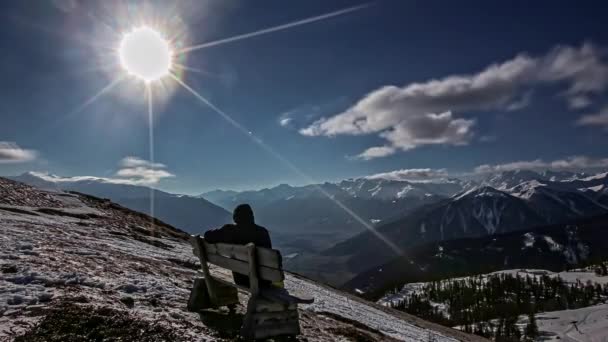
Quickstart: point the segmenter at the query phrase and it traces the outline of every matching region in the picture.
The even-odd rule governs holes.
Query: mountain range
[[[224,209],[202,198],[173,194],[143,186],[127,184],[119,184],[106,181],[102,179],[90,179],[68,180],[59,177],[39,174],[33,172],[29,172],[13,177],[8,178],[42,189],[59,191],[63,190],[79,192],[103,198],[107,198],[128,208],[151,215],[151,192],[153,192],[154,216],[189,233],[200,233],[232,221],[231,214]]]
[[[257,222],[271,231],[274,244],[284,251],[286,268],[340,286],[349,279],[387,263],[400,256],[369,230],[374,229],[403,252],[424,244],[455,239],[494,236],[539,226],[561,223],[602,214],[608,212],[608,173],[589,174],[568,172],[516,170],[488,174],[473,180],[469,179],[446,178],[427,181],[398,180],[379,177],[364,177],[336,182],[298,186],[282,184],[275,187],[248,191],[215,190],[196,196],[177,195],[155,190],[155,216],[188,232],[198,232],[231,221],[229,210],[239,203],[250,203],[254,209]],[[53,181],[61,178],[52,176],[42,177],[34,172],[12,178],[42,188],[58,188],[105,197],[132,209],[149,213],[150,189],[142,186],[109,183],[97,180]]]
[[[535,173],[525,172],[526,177],[518,178],[521,183],[511,182],[521,172],[506,172],[501,174],[491,176],[490,181],[484,181],[477,187],[433,204],[422,207],[402,219],[377,227],[378,232],[402,249],[402,253],[407,255],[416,246],[465,238],[482,238],[487,236],[500,240],[506,234],[532,228],[554,224],[565,224],[579,220],[608,213],[608,208],[605,204],[608,174],[604,173],[580,178],[569,175],[567,179],[559,180],[543,179],[542,174],[537,174],[536,179],[530,177]],[[399,264],[400,257],[393,252],[379,239],[370,232],[365,232],[353,238],[346,240],[327,250],[323,254],[329,259],[340,257],[347,269],[346,274],[365,274],[380,269],[388,278],[391,272],[383,265],[393,263]],[[486,184],[492,184],[504,190],[500,191]],[[498,185],[510,184],[510,189]],[[511,255],[505,251],[504,255]]]
[[[544,226],[498,235],[440,241],[424,244],[410,249],[402,256],[360,274],[346,283],[344,287],[352,291],[364,292],[367,297],[376,299],[383,294],[406,283],[423,282],[469,275],[493,272],[498,270],[523,268],[542,269],[558,271],[604,261],[608,256],[608,214],[580,219],[567,223]]]

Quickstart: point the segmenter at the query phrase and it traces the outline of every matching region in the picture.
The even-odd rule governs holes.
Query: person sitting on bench
[[[247,204],[240,204],[234,209],[233,216],[234,224],[227,224],[220,228],[207,231],[204,235],[204,239],[209,243],[223,243],[245,245],[252,242],[257,247],[262,247],[271,249],[272,245],[269,233],[267,229],[259,225],[255,224],[254,214],[252,208]],[[233,278],[235,283],[242,286],[249,287],[249,277],[244,275],[233,272]],[[270,287],[272,283],[265,280],[260,280],[260,287]]]

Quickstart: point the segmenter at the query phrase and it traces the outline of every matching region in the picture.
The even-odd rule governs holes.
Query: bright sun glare
[[[172,64],[172,53],[169,42],[163,38],[159,32],[151,28],[145,26],[134,29],[130,32],[124,35],[118,51],[122,67],[130,74],[135,76],[147,82],[155,81],[169,74]]]

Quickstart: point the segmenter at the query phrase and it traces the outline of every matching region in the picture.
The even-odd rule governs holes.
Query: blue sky
[[[581,168],[606,166],[608,134],[608,35],[602,19],[607,7],[602,1],[578,3],[563,1],[467,1],[452,6],[443,1],[379,1],[359,10],[301,26],[189,52],[181,63],[207,72],[183,71],[182,80],[252,133],[249,137],[174,82],[163,92],[159,92],[154,105],[154,163],[150,162],[147,109],[142,85],[129,78],[84,107],[84,103],[123,72],[112,49],[119,45],[121,31],[128,30],[136,17],[162,18],[176,35],[183,46],[208,42],[364,4],[351,1],[230,1],[182,2],[168,10],[166,2],[149,2],[145,8],[138,3],[106,2],[99,4],[66,0],[50,2],[2,2],[0,13],[0,71],[5,78],[0,88],[0,174],[11,175],[32,170],[68,177],[92,176],[157,186],[170,191],[193,194],[216,188],[233,189],[257,188],[281,183],[302,184],[311,180],[327,181],[403,169],[429,169],[456,174],[521,166],[533,168]],[[301,175],[251,139],[255,136],[301,171]]]

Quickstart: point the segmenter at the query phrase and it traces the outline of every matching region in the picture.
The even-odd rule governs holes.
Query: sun
[[[147,83],[158,80],[165,76],[169,75],[172,65],[173,54],[169,42],[163,38],[159,32],[147,26],[143,26],[134,29],[124,35],[118,50],[121,66],[130,74],[146,82]]]

